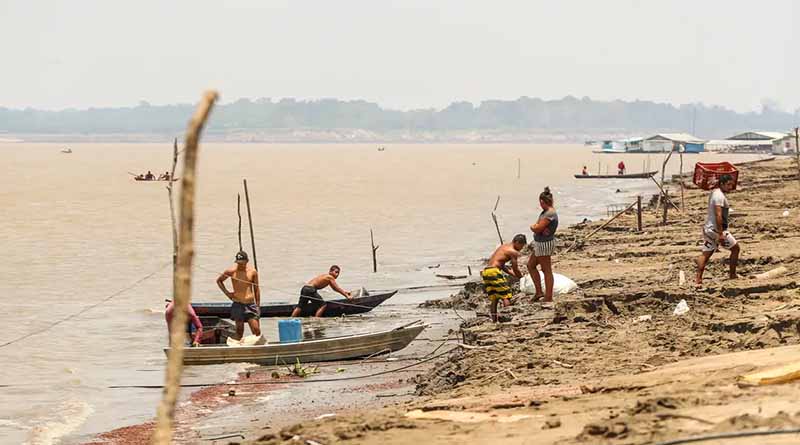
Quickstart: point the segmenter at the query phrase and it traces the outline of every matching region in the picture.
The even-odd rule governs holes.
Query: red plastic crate
[[[719,177],[725,174],[731,175],[733,179],[733,185],[732,190],[735,190],[738,184],[738,171],[730,162],[712,163],[701,163],[697,162],[695,166],[693,179],[693,183],[704,190],[712,190],[718,186]]]

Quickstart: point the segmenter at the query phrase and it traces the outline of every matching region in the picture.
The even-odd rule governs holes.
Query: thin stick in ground
[[[374,242],[373,228],[370,228],[371,249],[372,253],[373,269],[373,273],[377,273],[377,264],[376,253],[380,246],[376,246]]]
[[[498,195],[493,211],[491,212],[491,216],[493,220],[497,233],[498,237],[500,241],[500,244],[503,244],[503,239],[500,231],[499,226],[496,215],[496,211],[500,201],[500,196]]]
[[[162,399],[158,407],[156,425],[151,442],[158,445],[171,443],[175,406],[181,384],[181,376],[183,369],[183,345],[185,338],[185,327],[188,319],[187,308],[190,303],[191,285],[191,268],[194,251],[193,244],[195,177],[200,134],[218,97],[216,92],[210,91],[205,93],[187,128],[185,147],[184,166],[180,202],[180,228],[178,242],[178,254],[176,271],[175,308],[171,322],[170,348],[165,379],[165,386]]]

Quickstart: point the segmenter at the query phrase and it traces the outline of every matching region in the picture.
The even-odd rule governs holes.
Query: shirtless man
[[[316,317],[322,317],[327,306],[318,291],[329,286],[334,290],[348,299],[352,299],[351,293],[342,289],[336,281],[340,274],[340,267],[336,265],[332,265],[328,273],[317,276],[304,285],[300,292],[300,296],[298,304],[294,309],[291,315],[293,317],[297,317],[308,308],[312,309],[319,306],[315,314]]]
[[[258,272],[253,268],[248,266],[248,255],[243,250],[235,255],[235,264],[223,272],[216,281],[222,292],[233,301],[231,308],[231,318],[236,322],[236,339],[241,340],[244,333],[244,321],[248,324],[253,335],[260,336],[260,288],[258,282]],[[233,288],[233,293],[227,290],[225,282],[230,276]]]
[[[512,296],[511,289],[507,280],[502,271],[519,279],[523,276],[518,267],[518,259],[520,255],[520,250],[528,243],[524,234],[517,234],[511,243],[507,243],[502,245],[497,248],[490,258],[487,266],[481,273],[485,290],[490,299],[490,310],[492,321],[496,323],[498,319],[497,311],[498,301],[502,299],[504,308],[510,306],[510,299]],[[511,262],[511,270],[508,269],[507,262]]]

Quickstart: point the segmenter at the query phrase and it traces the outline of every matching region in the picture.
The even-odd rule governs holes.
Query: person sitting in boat
[[[192,346],[196,347],[200,345],[200,341],[203,333],[203,324],[191,305],[188,305],[188,311],[189,323],[187,324],[186,329],[187,334],[191,334],[191,326],[194,326],[195,330],[194,336],[192,338]],[[174,311],[174,301],[170,301],[166,308],[165,317],[169,332],[171,332],[171,323]]]
[[[584,176],[588,176],[589,174],[587,167],[588,166],[583,166],[583,168],[581,174]]]
[[[154,180],[155,178],[154,174],[150,171],[148,171],[145,175],[145,179],[148,180]]]
[[[510,301],[512,294],[510,286],[503,272],[512,275],[518,279],[522,278],[522,274],[519,269],[518,264],[521,249],[527,244],[527,240],[524,234],[517,234],[510,243],[503,244],[496,249],[490,258],[487,266],[481,273],[485,290],[490,300],[490,310],[492,321],[496,323],[498,320],[497,307],[500,300],[502,300],[504,308],[510,306]],[[507,263],[511,261],[511,270],[509,271]]]
[[[163,176],[163,180],[168,181],[172,180],[171,179],[171,177],[170,172],[165,172]]]
[[[303,313],[307,313],[316,309],[315,317],[322,317],[327,307],[327,305],[318,291],[329,286],[334,290],[348,299],[352,299],[351,292],[343,290],[336,281],[340,274],[341,270],[338,265],[332,265],[329,269],[329,273],[320,275],[314,278],[301,288],[299,300],[291,315],[293,317],[298,317]]]
[[[617,167],[618,167],[618,175],[624,175],[625,173],[626,167],[623,161],[620,161]]]
[[[236,340],[241,340],[244,333],[244,323],[247,323],[253,335],[260,336],[260,289],[257,270],[248,265],[248,256],[246,252],[240,250],[235,257],[235,264],[220,274],[216,281],[219,288],[233,303],[231,307],[231,319],[236,323]],[[224,282],[231,277],[233,292],[228,291]]]

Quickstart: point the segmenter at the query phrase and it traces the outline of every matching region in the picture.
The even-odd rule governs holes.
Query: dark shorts
[[[247,321],[254,318],[256,319],[260,318],[260,312],[258,308],[255,303],[245,304],[237,302],[233,302],[231,309],[231,319],[235,321]]]
[[[298,303],[296,307],[300,308],[304,312],[314,312],[321,307],[325,303],[322,297],[316,288],[312,286],[306,285],[301,289]]]

